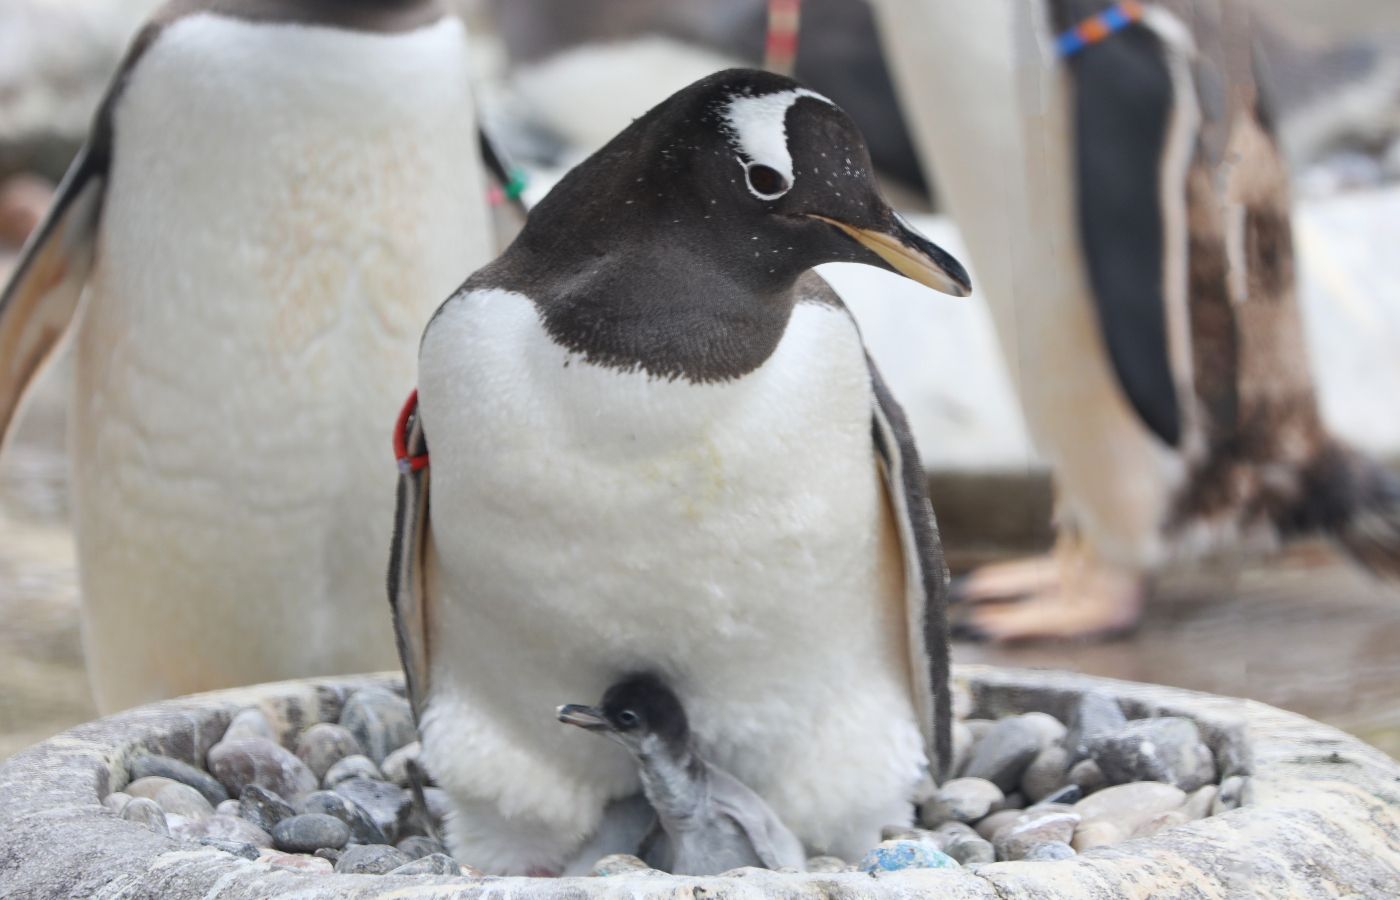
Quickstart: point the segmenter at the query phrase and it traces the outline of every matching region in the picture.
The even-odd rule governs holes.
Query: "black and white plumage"
[[[596,707],[570,704],[558,708],[559,721],[605,735],[623,746],[637,764],[644,793],[656,816],[656,828],[638,850],[650,865],[677,875],[713,875],[744,866],[806,868],[802,844],[759,796],[733,776],[709,763],[696,751],[683,705],[663,680],[649,674],[630,675],[610,687]]]
[[[901,222],[876,193],[860,136],[839,108],[782,77],[734,69],[700,81],[656,107],[570,174],[536,207],[517,241],[444,304],[423,335],[416,437],[431,449],[431,468],[404,476],[391,584],[404,660],[420,719],[426,764],[457,805],[448,836],[459,857],[494,872],[560,871],[600,824],[607,803],[638,791],[636,767],[602,747],[570,739],[534,712],[580,690],[598,695],[627,671],[658,671],[682,698],[704,754],[760,794],[810,848],[854,855],[877,841],[881,826],[910,819],[911,795],[931,748],[946,761],[948,718],[944,578],[937,533],[903,417],[869,364],[855,323],[811,266],[838,259],[884,266],[958,295],[970,289],[961,266]]]
[[[1060,497],[1061,542],[1052,559],[984,568],[968,579],[964,595],[971,601],[1021,599],[968,607],[971,630],[998,639],[1095,634],[1131,627],[1140,615],[1146,572],[1166,562],[1242,549],[1268,550],[1293,537],[1325,533],[1374,571],[1400,574],[1400,482],[1329,435],[1318,412],[1302,338],[1289,215],[1289,185],[1258,64],[1251,8],[1240,0],[1169,0],[1148,4],[1146,19],[1063,59],[1053,38],[1111,5],[1107,0],[995,0],[972,7],[953,0],[890,0],[879,7],[908,109],[968,245],[1016,378],[1030,429],[1052,468]]]

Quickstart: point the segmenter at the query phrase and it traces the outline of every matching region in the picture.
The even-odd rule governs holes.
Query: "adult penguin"
[[[965,237],[1010,360],[1031,430],[1051,466],[1059,496],[1060,540],[1051,557],[978,569],[962,587],[967,629],[993,639],[1093,636],[1130,628],[1140,616],[1148,572],[1167,561],[1241,549],[1271,549],[1291,538],[1324,533],[1364,566],[1384,575],[1400,576],[1400,481],[1329,435],[1320,418],[1307,365],[1295,283],[1288,180],[1256,66],[1250,8],[1237,0],[1106,3],[1101,0],[1001,0],[972,4],[948,0],[881,0],[880,15],[912,122]]]
[[[46,220],[32,237],[0,301],[0,434],[13,423],[21,398],[68,331],[76,331],[70,445],[87,664],[99,707],[106,711],[193,691],[284,678],[380,669],[394,665],[392,631],[376,571],[388,538],[392,497],[380,476],[389,420],[413,378],[416,339],[436,300],[491,253],[463,25],[436,0],[177,0],[162,7],[135,39]]]
[[[567,692],[598,693],[629,672],[650,671],[665,679],[686,706],[701,753],[759,794],[811,850],[854,858],[879,841],[882,826],[910,822],[914,790],[929,761],[947,763],[949,716],[943,562],[918,460],[902,414],[870,363],[853,319],[811,267],[834,260],[873,264],[958,296],[971,290],[962,266],[903,222],[878,195],[861,134],[835,104],[781,76],[739,68],[704,78],[658,105],[566,176],[536,208],[507,253],[475,274],[443,305],[425,331],[420,358],[418,407],[402,420],[399,524],[390,577],[405,668],[421,726],[424,763],[455,805],[448,836],[456,856],[493,873],[560,872],[607,821],[604,810],[640,790],[636,766],[620,747],[578,740],[546,713]]]

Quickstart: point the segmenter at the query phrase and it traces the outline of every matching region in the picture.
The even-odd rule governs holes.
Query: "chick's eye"
[[[781,173],[771,167],[760,164],[754,164],[747,167],[746,172],[748,183],[752,191],[765,199],[771,199],[786,193],[789,187],[787,180]]]
[[[626,729],[631,729],[637,727],[640,723],[640,718],[637,713],[631,710],[623,710],[618,714],[617,719],[619,725]]]

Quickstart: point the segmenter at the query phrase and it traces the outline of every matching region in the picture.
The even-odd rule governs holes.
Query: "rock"
[[[345,846],[350,837],[350,828],[346,823],[332,816],[314,813],[296,815],[279,822],[272,831],[274,847],[289,852],[311,853],[318,849],[327,847],[338,849]]]
[[[1106,694],[1091,691],[1082,695],[1071,715],[1064,742],[1073,763],[1089,755],[1088,744],[1095,739],[1118,732],[1127,725],[1128,720],[1115,700]]]
[[[204,795],[189,785],[177,782],[171,782],[159,791],[153,798],[167,814],[179,815],[189,819],[199,819],[214,815],[214,809]]]
[[[1042,815],[1027,813],[1025,820],[1012,823],[998,831],[992,841],[998,860],[1021,860],[1035,846],[1049,842],[1063,842],[1068,844],[1081,820],[1079,815],[1072,813],[1054,812]]]
[[[1015,821],[1023,815],[1023,811],[1016,809],[1008,809],[992,813],[977,823],[975,829],[978,835],[989,842],[1001,828]]]
[[[359,844],[388,844],[388,839],[383,831],[357,803],[333,791],[318,791],[307,795],[299,800],[296,806],[296,813],[313,813],[329,815],[342,821],[350,828],[350,841]]]
[[[945,852],[960,864],[966,866],[970,865],[990,863],[995,861],[995,853],[993,845],[987,840],[975,835],[973,837],[953,839],[943,848]]]
[[[843,860],[833,856],[816,856],[808,859],[806,865],[806,871],[810,873],[818,873],[831,874],[857,871],[856,867],[850,865]]]
[[[1074,808],[1084,822],[1107,821],[1129,834],[1140,825],[1159,814],[1179,807],[1185,802],[1186,794],[1174,786],[1156,782],[1140,782],[1106,788],[1076,803]]]
[[[1018,718],[1036,727],[1040,736],[1040,746],[1042,750],[1057,744],[1062,745],[1067,733],[1067,728],[1064,723],[1047,713],[1036,711],[1021,714]]]
[[[1096,761],[1110,784],[1121,784],[1139,781],[1158,781],[1175,785],[1185,791],[1193,791],[1217,779],[1214,757],[1201,740],[1199,729],[1193,721],[1178,717],[1160,717],[1134,721],[1114,734],[1100,736],[1086,742],[1090,756]]]
[[[157,794],[165,788],[178,783],[172,779],[160,776],[147,776],[131,782],[125,787],[125,793],[133,797],[150,799],[154,800]]]
[[[199,820],[188,820],[171,830],[176,836],[184,839],[197,841],[203,838],[211,838],[240,843],[249,843],[261,848],[271,847],[274,841],[267,832],[242,818],[216,814]]]
[[[336,784],[333,791],[358,805],[385,836],[387,842],[394,842],[398,836],[398,825],[400,817],[411,803],[411,796],[408,791],[386,782],[360,778],[350,778]]]
[[[977,777],[963,777],[946,782],[936,791],[932,801],[923,808],[921,817],[924,825],[935,826],[946,821],[973,822],[985,817],[995,803],[1003,799],[1003,792],[998,786],[985,779]]]
[[[270,834],[279,822],[296,814],[297,810],[290,804],[274,793],[255,784],[245,786],[239,798],[239,816]]]
[[[397,844],[397,849],[406,855],[410,860],[419,859],[437,853],[449,855],[447,849],[438,841],[426,836],[417,835],[402,839]]]
[[[260,738],[276,742],[277,736],[269,720],[262,711],[254,708],[249,708],[241,711],[234,716],[222,737],[222,741],[230,741]]]
[[[1248,782],[1246,777],[1235,775],[1224,779],[1219,786],[1218,793],[1211,807],[1211,815],[1218,815],[1238,808],[1247,802]]]
[[[1014,716],[1000,721],[978,742],[962,775],[971,778],[981,778],[991,782],[1005,793],[1015,789],[1024,771],[1040,750],[1041,728],[1034,723],[1026,721],[1023,716]]]
[[[923,834],[932,835],[932,839],[940,846],[956,840],[979,837],[977,833],[970,825],[955,821],[949,821],[941,824],[931,832],[922,832]]]
[[[975,743],[972,731],[965,722],[955,721],[952,725],[952,760],[947,772],[953,775],[960,774],[970,757]]]
[[[352,733],[370,759],[379,765],[392,752],[417,739],[416,728],[410,706],[406,700],[387,690],[379,688],[365,688],[352,695],[343,708],[339,723]]]
[[[1085,795],[1091,794],[1105,787],[1108,783],[1106,778],[1096,762],[1091,759],[1083,759],[1072,766],[1067,774],[1068,782],[1081,788]]]
[[[1057,804],[1070,806],[1082,799],[1085,793],[1077,784],[1068,784],[1040,800],[1036,805],[1049,804]]]
[[[1025,861],[1057,861],[1071,858],[1077,855],[1075,850],[1068,843],[1061,841],[1051,841],[1035,845],[1020,858]]]
[[[295,753],[307,766],[320,782],[332,766],[347,757],[364,754],[359,742],[347,728],[333,723],[318,723],[305,730],[298,742]]]
[[[410,784],[409,763],[418,761],[421,751],[421,744],[416,740],[394,751],[384,758],[381,768],[385,779],[401,787],[408,788]]]
[[[454,859],[444,854],[435,853],[428,856],[407,863],[387,873],[393,875],[456,875],[461,874],[461,869]]]
[[[1020,783],[1021,793],[1033,803],[1043,799],[1067,784],[1067,774],[1069,766],[1069,752],[1057,744],[1051,744],[1040,751],[1023,773]]]
[[[880,841],[901,840],[921,840],[941,846],[942,840],[937,837],[933,831],[917,827],[901,826],[886,826],[881,829]]]
[[[255,784],[289,800],[318,789],[317,779],[302,761],[289,751],[265,737],[221,741],[209,750],[208,759],[210,771],[231,793],[240,795],[247,785]]]
[[[340,782],[352,778],[364,778],[372,780],[383,780],[383,776],[380,770],[368,757],[361,755],[353,755],[345,758],[333,764],[327,771],[322,781],[324,788],[331,789]]]
[[[259,860],[269,864],[275,868],[296,870],[311,874],[330,874],[334,871],[332,864],[324,859],[309,855],[282,852],[270,849],[265,849],[260,852]]]
[[[240,801],[235,799],[230,799],[221,802],[215,809],[216,814],[223,815],[240,816],[241,812],[240,807]]]
[[[170,757],[151,754],[138,756],[128,765],[129,773],[132,781],[152,775],[167,778],[196,789],[214,807],[231,798],[223,786],[211,775],[191,765]]]
[[[1027,805],[1025,797],[1018,791],[1014,791],[1008,793],[1000,800],[992,804],[990,811],[995,812],[1008,809],[1024,809]]]
[[[103,798],[103,806],[119,816],[127,803],[133,799],[131,795],[121,791],[113,791]]]
[[[407,855],[393,847],[381,844],[353,845],[346,848],[335,863],[336,873],[357,874],[385,874],[414,860]]]
[[[1091,822],[1082,823],[1076,829],[1070,846],[1078,852],[1082,853],[1099,846],[1105,846],[1119,843],[1126,839],[1125,833],[1115,825],[1105,820],[1099,820]]]
[[[883,842],[866,853],[858,865],[859,870],[869,873],[928,868],[956,868],[959,864],[950,856],[927,843],[918,841],[899,840]]]
[[[649,871],[650,867],[642,860],[634,855],[626,854],[614,854],[602,858],[595,864],[590,872],[592,876],[604,877],[645,871]]]
[[[1154,835],[1160,831],[1192,821],[1184,812],[1179,809],[1162,813],[1143,823],[1133,830],[1130,836],[1132,838],[1148,837]]]
[[[324,859],[330,862],[334,866],[338,861],[342,854],[342,850],[331,848],[319,848],[312,855],[318,858]]]
[[[970,733],[974,745],[982,740],[996,725],[998,720],[990,719],[974,719],[963,719],[963,723]]]
[[[198,839],[199,844],[211,847],[241,858],[251,860],[258,860],[260,853],[260,849],[252,843],[232,841],[211,837],[203,837]]]
[[[129,821],[136,822],[154,833],[165,836],[170,836],[170,831],[164,811],[154,800],[146,797],[135,797],[122,809],[121,818]]]
[[[1206,785],[1189,795],[1181,810],[1189,820],[1197,820],[1205,818],[1210,815],[1214,803],[1219,793],[1219,787],[1215,785]]]

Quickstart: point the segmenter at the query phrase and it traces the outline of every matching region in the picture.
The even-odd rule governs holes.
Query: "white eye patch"
[[[788,110],[800,97],[809,97],[833,105],[828,98],[807,89],[796,89],[756,96],[734,95],[725,106],[722,115],[730,133],[730,138],[746,171],[746,183],[754,196],[764,200],[773,199],[789,190],[794,180],[793,161],[788,147],[785,121]],[[782,177],[784,187],[777,193],[763,193],[755,188],[753,179],[748,178],[749,169],[762,166],[772,170]]]

